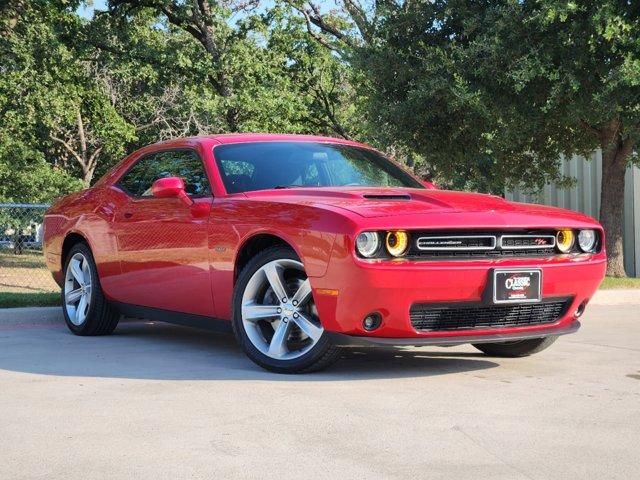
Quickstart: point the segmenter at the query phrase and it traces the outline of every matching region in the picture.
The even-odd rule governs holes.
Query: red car
[[[604,276],[606,263],[602,226],[588,216],[557,208],[508,202],[496,196],[440,190],[422,182],[372,148],[354,142],[311,136],[236,134],[181,139],[151,145],[131,154],[89,189],[65,197],[51,207],[44,218],[46,262],[62,290],[63,311],[69,330],[78,335],[111,334],[122,314],[211,329],[232,329],[243,350],[256,364],[279,373],[318,370],[335,359],[344,345],[452,345],[470,343],[489,355],[520,357],[547,348],[558,336],[578,330],[578,320]]]

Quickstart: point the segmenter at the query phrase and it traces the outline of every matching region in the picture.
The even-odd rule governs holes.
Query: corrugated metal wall
[[[557,206],[583,212],[598,219],[600,204],[600,189],[602,173],[602,159],[601,150],[592,154],[589,159],[577,156],[562,161],[562,172],[577,179],[576,185],[570,189],[560,189],[552,185],[546,185],[544,189],[537,194],[526,194],[520,191],[506,192],[506,199],[524,202],[538,203]],[[629,167],[626,172],[624,226],[624,241],[625,267],[628,275],[640,277],[640,167]]]

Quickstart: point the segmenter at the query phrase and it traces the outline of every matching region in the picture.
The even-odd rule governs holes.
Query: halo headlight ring
[[[575,243],[575,235],[572,229],[561,229],[556,234],[556,243],[558,250],[562,253],[569,253],[572,249]]]
[[[391,256],[396,257],[402,257],[407,253],[409,245],[409,236],[406,231],[400,230],[394,230],[386,233],[385,240],[385,246],[387,251]]]

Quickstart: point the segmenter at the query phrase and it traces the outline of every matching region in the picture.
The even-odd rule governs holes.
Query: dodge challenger
[[[319,370],[337,359],[343,347],[352,345],[439,346],[470,344],[491,356],[522,357],[544,350],[559,336],[577,331],[579,319],[604,276],[606,264],[603,228],[591,217],[558,208],[510,202],[492,195],[441,190],[418,178],[371,147],[354,142],[325,137],[258,134],[230,134],[172,140],[148,146],[130,154],[89,189],[63,197],[47,211],[44,222],[45,260],[61,290],[64,319],[74,335],[105,335],[114,331],[122,314],[212,330],[232,330],[248,358],[266,369],[286,373]]]

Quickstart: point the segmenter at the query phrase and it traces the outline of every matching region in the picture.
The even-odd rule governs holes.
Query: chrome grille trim
[[[463,236],[456,235],[452,236],[421,236],[416,241],[416,247],[422,251],[483,251],[494,250],[497,245],[497,237],[494,235],[469,235]],[[464,239],[472,239],[477,240],[481,239],[485,240],[489,239],[491,241],[491,245],[485,246],[473,246],[471,247],[466,245],[452,246],[437,246],[431,247],[422,245],[420,244],[432,240],[445,241],[466,240]]]
[[[554,249],[556,245],[556,237],[552,235],[544,235],[522,234],[517,235],[502,235],[499,237],[498,244],[501,250],[514,250],[537,249]],[[550,239],[551,243],[547,245],[523,245],[505,246],[503,243],[504,239],[535,239],[538,238]]]

